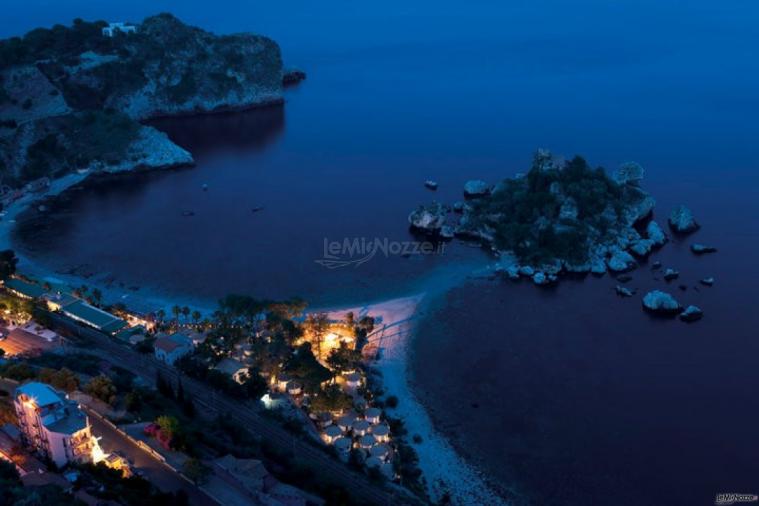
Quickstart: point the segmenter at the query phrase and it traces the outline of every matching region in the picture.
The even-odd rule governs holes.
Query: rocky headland
[[[282,102],[284,72],[279,46],[269,38],[251,34],[217,35],[186,25],[170,14],[159,14],[134,25],[134,31],[114,30],[110,37],[102,30],[109,25],[104,21],[88,22],[76,19],[71,27],[57,25],[50,29],[35,29],[23,36],[0,41],[0,175],[4,189],[17,188],[44,177],[60,177],[73,171],[116,172],[141,168],[163,168],[193,163],[191,154],[172,143],[166,135],[139,122],[155,117],[237,110]]]
[[[456,237],[481,243],[499,257],[499,269],[511,278],[528,277],[540,285],[554,282],[562,272],[585,273],[623,272],[635,267],[637,258],[643,258],[668,240],[664,230],[651,218],[655,200],[639,186],[645,171],[636,163],[624,163],[611,178],[602,168],[593,168],[581,157],[566,160],[553,156],[549,151],[539,150],[536,154],[531,168],[526,174],[504,180],[493,186],[479,180],[467,182],[464,189],[465,200],[450,206],[435,202],[421,206],[408,216],[411,229],[442,239]]]

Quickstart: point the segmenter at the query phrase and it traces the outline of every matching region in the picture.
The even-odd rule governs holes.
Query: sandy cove
[[[395,395],[399,400],[397,408],[390,410],[393,415],[403,419],[409,439],[416,433],[423,438],[420,444],[411,443],[419,456],[419,465],[426,481],[428,492],[435,502],[448,492],[454,505],[495,505],[506,504],[498,495],[491,491],[479,473],[462,459],[445,439],[435,430],[428,414],[413,393],[408,370],[411,340],[423,309],[429,298],[426,293],[353,307],[323,310],[333,319],[342,319],[347,312],[353,312],[357,320],[366,314],[376,318],[375,330],[369,337],[369,346],[379,350],[379,358],[372,365],[381,371],[386,395]]]

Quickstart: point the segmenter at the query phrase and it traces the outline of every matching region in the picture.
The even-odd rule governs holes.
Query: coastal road
[[[393,490],[390,485],[386,488],[373,483],[364,475],[350,470],[346,465],[333,459],[323,451],[291,434],[275,422],[263,417],[251,406],[223,395],[204,384],[182,374],[182,382],[185,393],[190,395],[199,407],[198,414],[211,420],[220,414],[233,420],[253,433],[286,452],[293,452],[296,457],[307,462],[313,469],[317,469],[328,479],[348,491],[361,504],[391,505],[406,504],[421,504],[418,499],[405,490]],[[151,356],[142,355],[123,345],[116,343],[103,334],[97,340],[97,345],[86,349],[70,349],[77,352],[93,354],[127,369],[140,376],[149,384],[153,383],[158,372],[175,382],[181,377],[177,370],[156,360]]]
[[[100,446],[106,454],[117,450],[129,459],[133,465],[135,470],[140,471],[144,477],[164,492],[175,492],[179,490],[184,490],[190,499],[190,503],[195,506],[218,506],[218,503],[197,487],[183,478],[175,471],[136,444],[130,439],[94,414],[86,408],[92,427],[92,433],[100,438]]]

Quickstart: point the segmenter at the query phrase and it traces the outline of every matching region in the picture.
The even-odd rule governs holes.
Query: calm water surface
[[[217,32],[253,30],[279,40],[286,62],[306,69],[309,79],[288,93],[286,106],[238,115],[175,120],[157,124],[197,157],[194,168],[87,187],[60,205],[60,219],[39,221],[17,246],[59,271],[81,268],[148,290],[212,298],[233,290],[271,297],[301,295],[319,303],[376,298],[413,289],[454,265],[474,265],[484,260],[475,249],[453,245],[445,256],[376,258],[356,269],[328,271],[313,261],[322,255],[323,240],[355,237],[409,239],[404,223],[409,209],[433,196],[421,186],[425,178],[440,181],[439,199],[454,200],[466,178],[498,179],[526,169],[533,150],[541,146],[612,168],[632,158],[647,168],[645,186],[657,197],[660,221],[676,202],[691,205],[703,227],[695,237],[666,246],[655,258],[681,270],[681,280],[668,287],[683,303],[696,303],[707,312],[703,321],[693,325],[650,319],[640,311],[640,299],[616,299],[610,278],[567,281],[554,290],[539,290],[527,284],[472,282],[442,295],[422,324],[412,366],[417,386],[438,425],[465,455],[497,481],[518,492],[519,503],[541,505],[711,505],[717,492],[759,493],[759,412],[755,296],[759,168],[758,4],[750,1],[413,2],[390,1],[369,6],[348,2],[313,3],[189,2],[41,2],[13,2],[0,23],[0,34],[11,35],[42,24],[85,18],[136,19],[163,9]],[[640,291],[664,286],[644,265],[630,283]],[[691,239],[718,245],[720,253],[697,259],[686,250]],[[716,276],[714,288],[693,289],[703,276]]]

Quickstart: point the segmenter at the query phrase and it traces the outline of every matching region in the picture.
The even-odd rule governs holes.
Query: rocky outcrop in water
[[[282,82],[283,86],[292,86],[297,84],[305,80],[307,76],[305,72],[299,69],[295,68],[291,68],[284,71],[283,72]]]
[[[446,206],[438,202],[434,202],[428,205],[424,205],[420,206],[409,214],[408,220],[411,228],[417,231],[432,235],[439,234],[446,222],[447,210]]]
[[[680,305],[674,297],[668,293],[657,290],[646,293],[643,299],[643,305],[646,310],[658,314],[670,315],[679,313],[681,309]]]
[[[675,208],[672,211],[669,218],[669,225],[675,232],[682,233],[687,233],[692,232],[699,228],[698,222],[696,222],[690,209],[684,205],[680,205]]]
[[[667,268],[664,272],[663,276],[666,281],[671,281],[678,278],[680,273],[676,270],[671,268]]]
[[[618,284],[615,288],[616,293],[620,296],[623,297],[632,297],[635,293],[635,291],[631,289],[624,287]]]
[[[472,198],[481,197],[486,195],[490,193],[490,187],[485,181],[479,180],[470,180],[465,183],[464,188],[464,193],[465,197]]]
[[[101,32],[106,23],[77,21],[70,27],[57,26],[52,29],[38,29],[22,37],[0,41],[0,174],[5,185],[18,186],[44,176],[57,176],[74,169],[153,167],[155,161],[142,156],[142,150],[148,146],[158,149],[162,167],[190,163],[188,154],[148,127],[143,127],[136,121],[159,116],[203,113],[245,108],[281,102],[283,73],[279,47],[273,40],[258,35],[242,34],[219,36],[184,24],[168,13],[146,18],[133,33],[115,32],[111,38]]]
[[[690,248],[693,253],[697,255],[705,254],[709,253],[713,253],[717,251],[717,247],[709,246],[703,244],[697,243],[693,243]]]
[[[631,163],[623,164],[612,179],[601,169],[591,168],[580,156],[568,161],[554,156],[544,149],[535,154],[532,167],[527,174],[504,180],[494,185],[478,180],[467,181],[464,191],[467,201],[454,203],[454,210],[461,216],[435,213],[434,230],[439,230],[444,224],[453,226],[456,237],[469,241],[475,241],[490,248],[500,259],[500,271],[511,277],[519,276],[528,277],[537,284],[546,284],[555,280],[562,272],[602,274],[607,271],[622,272],[632,269],[637,265],[636,257],[641,258],[666,242],[666,235],[654,221],[646,224],[656,203],[640,186],[644,171],[639,165]],[[429,228],[418,209],[410,218],[412,225],[418,222]]]
[[[703,311],[698,307],[694,305],[689,305],[680,315],[680,319],[685,322],[694,322],[700,320],[703,316]]]

